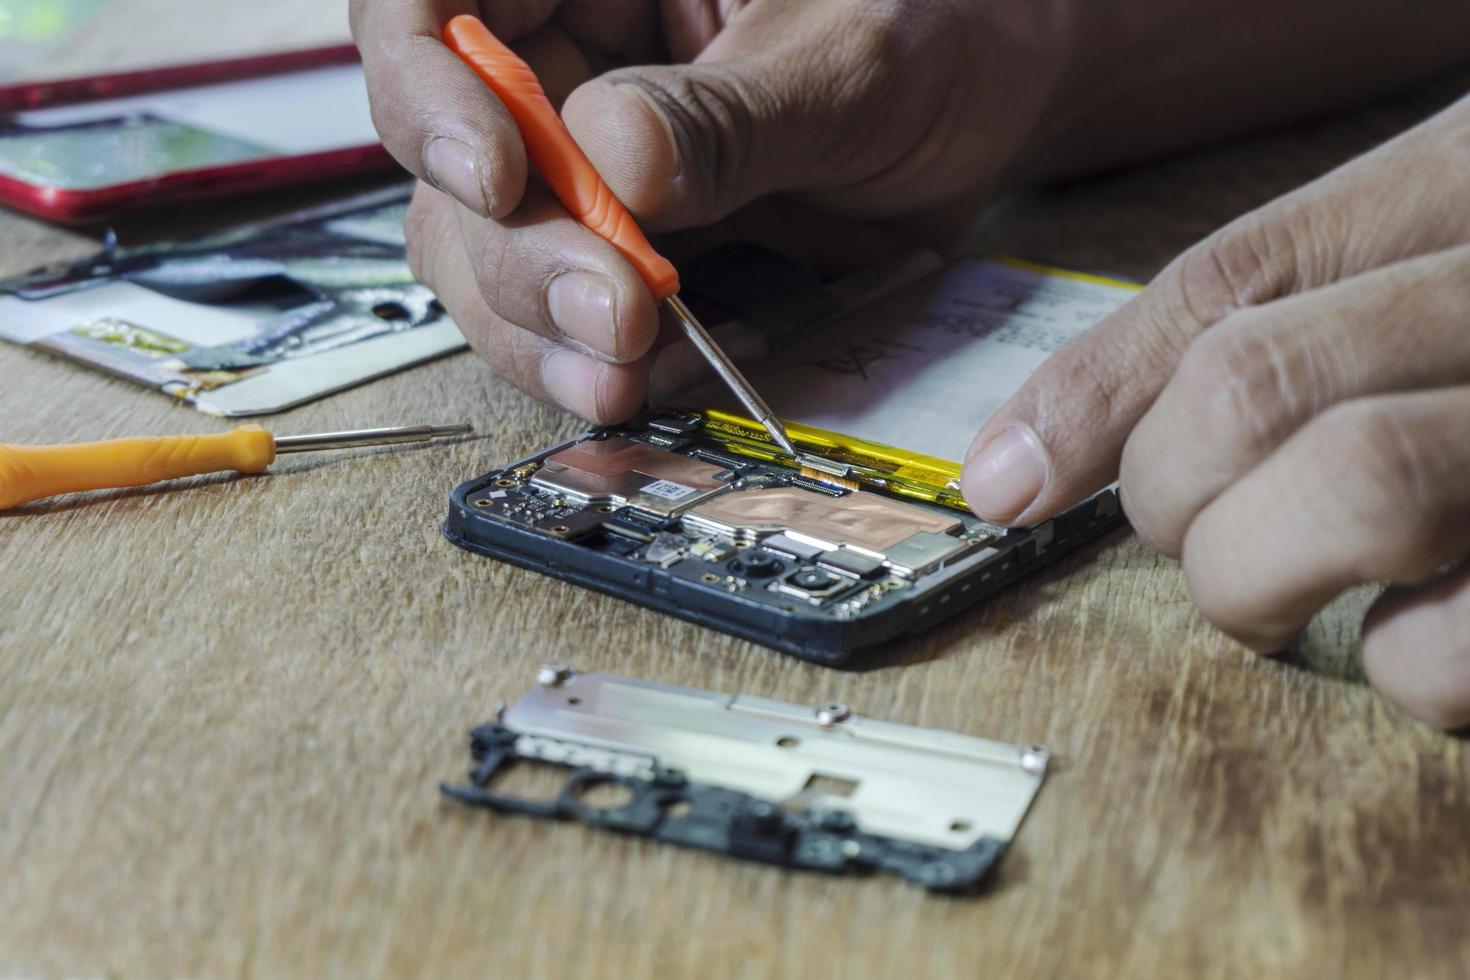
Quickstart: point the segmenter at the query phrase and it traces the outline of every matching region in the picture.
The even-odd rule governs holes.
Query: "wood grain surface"
[[[278,433],[468,418],[481,434],[449,445],[286,458],[265,478],[203,478],[170,486],[57,498],[0,516],[0,976],[491,976],[496,977],[1465,976],[1470,970],[1470,756],[1463,741],[1427,730],[1387,707],[1362,681],[1354,642],[1366,592],[1334,603],[1287,659],[1261,659],[1219,637],[1192,609],[1178,568],[1123,531],[905,647],[885,666],[859,673],[830,671],[454,549],[439,534],[448,492],[455,483],[577,430],[577,422],[521,396],[461,354],[268,420]],[[466,770],[465,731],[529,685],[537,662],[550,658],[663,681],[811,702],[832,697],[886,719],[1050,746],[1059,759],[989,893],[973,900],[938,899],[897,881],[790,873],[566,825],[492,816],[441,802],[435,785]],[[1144,278],[1214,225],[1347,157],[1448,100],[1452,85],[1331,120],[1012,200],[997,209],[967,244]],[[41,355],[0,344],[0,439],[35,442],[225,428],[160,396]],[[87,253],[100,237],[0,215],[0,273]],[[210,224],[207,207],[125,221],[124,241]],[[223,210],[234,216],[277,210],[302,195],[258,196]]]

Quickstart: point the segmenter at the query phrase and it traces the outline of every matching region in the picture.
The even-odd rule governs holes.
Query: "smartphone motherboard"
[[[1109,489],[1037,527],[1007,530],[985,523],[966,510],[952,484],[923,466],[825,442],[821,457],[784,458],[756,432],[710,414],[671,412],[586,434],[470,481],[453,490],[444,534],[462,547],[815,661],[833,665],[912,632],[928,628],[1122,522],[1115,494]],[[798,446],[815,446],[792,426]]]

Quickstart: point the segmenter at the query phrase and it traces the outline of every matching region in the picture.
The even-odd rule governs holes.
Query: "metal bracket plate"
[[[568,819],[771,864],[833,872],[887,871],[940,892],[969,892],[981,883],[1011,840],[1045,776],[1047,751],[861,717],[835,702],[813,708],[756,697],[724,694],[594,673],[583,675],[557,664],[542,667],[535,687],[496,721],[471,732],[471,750],[478,765],[466,785],[441,787],[453,799],[501,811]],[[567,779],[555,800],[537,801],[502,795],[492,787],[498,775],[525,759],[567,768]],[[611,783],[624,787],[626,801],[607,808],[583,800],[591,787]]]

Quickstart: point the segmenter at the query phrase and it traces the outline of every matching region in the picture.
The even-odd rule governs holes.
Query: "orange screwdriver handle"
[[[631,215],[603,180],[564,125],[529,66],[491,33],[477,17],[465,13],[450,20],[444,30],[445,41],[479,76],[505,104],[517,124],[528,155],[561,202],[579,222],[615,246],[633,264],[657,301],[679,292],[679,276],[673,265],[652,247]]]
[[[84,444],[37,446],[0,444],[0,511],[37,499],[68,492],[143,485],[161,480],[226,470],[259,474],[274,461],[276,453],[274,437],[258,425],[245,425],[228,433],[157,437],[136,437]]]

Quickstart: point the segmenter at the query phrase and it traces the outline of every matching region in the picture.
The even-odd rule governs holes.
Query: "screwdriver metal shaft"
[[[247,474],[261,473],[275,460],[277,454],[420,441],[472,432],[468,423],[442,426],[401,426],[277,438],[258,425],[245,425],[228,432],[193,435],[124,438],[95,443],[45,446],[0,444],[0,511],[37,499],[69,492],[145,485],[162,480],[230,470]]]
[[[688,338],[722,380],[785,453],[794,457],[798,455],[782,424],[724,351],[711,337],[677,294],[670,294],[664,301],[675,315]]]
[[[275,438],[275,449],[278,454],[424,441],[436,438],[472,433],[474,428],[468,423],[434,426],[430,425],[390,427],[279,437]]]

